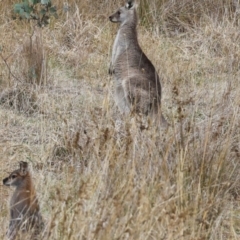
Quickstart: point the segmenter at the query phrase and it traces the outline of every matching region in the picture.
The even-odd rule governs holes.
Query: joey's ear
[[[19,166],[20,164],[20,171],[22,175],[26,175],[28,171],[28,163],[23,161],[20,161]]]
[[[126,3],[125,8],[130,9],[134,8],[135,4],[135,1],[133,0],[127,0]]]

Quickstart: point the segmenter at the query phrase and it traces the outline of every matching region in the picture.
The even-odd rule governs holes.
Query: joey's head
[[[121,23],[121,25],[127,23],[127,22],[132,23],[137,23],[136,8],[136,3],[133,1],[135,0],[127,0],[125,6],[122,7],[118,9],[115,13],[110,16],[109,15],[109,20],[114,23]]]
[[[14,186],[16,187],[21,186],[24,180],[28,174],[28,163],[26,162],[21,161],[19,164],[20,165],[19,169],[16,170],[11,173],[10,174],[9,176],[4,179],[3,180],[3,184],[7,186]]]

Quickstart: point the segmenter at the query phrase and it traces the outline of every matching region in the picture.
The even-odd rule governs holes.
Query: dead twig
[[[7,62],[8,57],[5,59],[0,51],[0,56],[3,61],[8,69],[9,73],[9,77],[11,75],[16,81],[17,79],[17,81],[22,83],[22,81],[13,74],[10,68],[10,67]]]

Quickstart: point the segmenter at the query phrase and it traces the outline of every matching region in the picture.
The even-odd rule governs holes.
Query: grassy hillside
[[[167,132],[136,116],[121,116],[113,100],[112,92],[113,82],[108,73],[112,45],[117,29],[117,25],[110,23],[107,18],[124,2],[101,0],[103,1],[57,0],[53,1],[58,10],[59,19],[51,19],[49,26],[41,30],[32,23],[15,18],[12,10],[15,1],[9,0],[0,2],[0,108],[0,175],[2,179],[10,172],[18,167],[18,160],[29,161],[46,226],[43,239],[60,240],[88,240],[92,239],[111,240],[116,239],[147,240],[160,239],[169,240],[178,239],[201,240],[240,239],[240,211],[239,196],[240,133],[240,59],[239,4],[237,0],[185,0],[181,1],[167,0],[140,0],[138,9],[140,23],[138,28],[140,45],[156,67],[162,80],[163,95],[162,104],[163,113],[171,126]],[[9,198],[14,190],[1,185],[1,205],[0,224],[1,228],[0,239],[4,239],[9,217]]]

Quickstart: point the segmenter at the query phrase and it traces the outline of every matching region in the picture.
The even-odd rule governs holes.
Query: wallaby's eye
[[[14,179],[17,177],[16,175],[12,175],[11,178]]]
[[[120,15],[121,13],[122,12],[118,11],[117,14]]]

